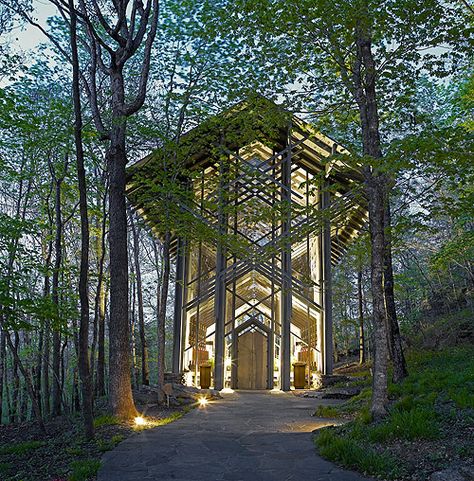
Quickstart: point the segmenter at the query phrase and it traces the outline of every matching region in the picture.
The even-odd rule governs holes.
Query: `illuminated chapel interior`
[[[312,387],[320,376],[331,374],[333,365],[332,300],[331,271],[366,223],[366,208],[358,195],[361,180],[357,172],[344,163],[345,149],[334,140],[316,131],[311,125],[292,115],[282,114],[275,127],[267,129],[267,115],[259,111],[269,105],[273,116],[280,111],[276,105],[266,101],[264,105],[244,103],[214,118],[210,125],[193,129],[182,139],[190,145],[186,160],[186,168],[190,173],[185,183],[193,201],[180,206],[195,223],[199,223],[211,233],[201,238],[176,234],[172,242],[172,260],[175,267],[172,371],[184,373],[186,384],[202,386],[205,369],[212,371],[211,384],[215,389],[290,389],[303,381],[304,387]],[[128,198],[152,229],[157,221],[152,211],[159,200],[146,194],[146,182],[137,181],[138,176],[151,180],[157,167],[156,154],[152,154],[129,169]],[[300,380],[294,379],[298,367]]]

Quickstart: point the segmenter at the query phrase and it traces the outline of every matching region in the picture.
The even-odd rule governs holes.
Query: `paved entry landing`
[[[326,420],[310,417],[317,404],[314,399],[297,397],[290,393],[264,391],[238,392],[231,394],[225,394],[224,399],[211,403],[204,408],[197,408],[182,418],[168,425],[145,431],[123,442],[115,449],[105,454],[98,477],[98,481],[254,481],[366,481],[369,479],[355,473],[343,470],[317,456],[310,432],[327,424]]]

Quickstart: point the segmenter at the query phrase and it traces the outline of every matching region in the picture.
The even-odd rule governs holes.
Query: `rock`
[[[474,481],[474,466],[465,466],[460,468],[460,472],[462,473],[466,480],[470,481]]]
[[[325,388],[332,386],[337,383],[343,382],[348,383],[354,379],[344,375],[323,375],[319,374],[314,382],[314,387],[318,389]]]
[[[330,388],[321,393],[321,399],[348,399],[357,395],[361,392],[361,389],[357,387],[346,387],[342,388]]]
[[[133,390],[133,396],[136,403],[141,404],[147,405],[154,404],[158,404],[158,390],[151,386],[147,386],[143,385],[137,390]]]
[[[182,372],[178,373],[165,373],[164,376],[164,382],[167,383],[176,384],[180,384],[184,385],[184,374],[185,373]]]
[[[218,391],[211,389],[201,389],[191,386],[185,386],[179,383],[167,383],[165,393],[169,398],[170,405],[177,406],[184,404],[190,404],[196,402],[200,397],[204,396],[210,399],[218,399],[222,397]],[[133,394],[135,401],[139,404],[149,405],[158,403],[158,388],[155,386],[147,386],[143,385],[139,389],[134,391]]]
[[[430,481],[466,481],[466,478],[461,474],[459,470],[450,468],[437,472],[433,473],[430,478]]]
[[[306,398],[310,398],[321,399],[324,393],[321,391],[307,391],[302,394],[302,397]]]

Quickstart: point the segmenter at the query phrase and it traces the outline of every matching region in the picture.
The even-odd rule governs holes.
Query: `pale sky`
[[[13,30],[10,36],[13,44],[16,48],[16,49],[24,52],[34,48],[39,44],[47,40],[43,33],[36,27],[27,24],[22,27],[18,27]],[[47,0],[33,0],[33,4],[35,8],[34,17],[37,22],[45,28],[47,26],[46,22],[47,18],[56,14],[57,13],[55,7]]]

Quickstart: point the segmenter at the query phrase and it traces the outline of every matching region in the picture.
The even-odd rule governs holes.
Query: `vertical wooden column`
[[[175,285],[174,320],[173,329],[173,347],[172,370],[175,374],[181,371],[181,357],[182,329],[183,307],[183,291],[185,287],[185,278],[184,274],[186,241],[180,237],[177,240],[176,270]]]
[[[326,215],[324,219],[322,238],[322,254],[323,300],[324,315],[323,334],[324,335],[323,342],[324,347],[323,352],[323,366],[322,373],[326,375],[332,374],[333,366],[333,333],[332,310],[332,283],[331,260],[331,228],[329,215]],[[327,184],[322,193],[321,200],[323,209],[329,209],[331,204],[330,192],[327,189]]]
[[[282,335],[281,340],[281,389],[285,391],[290,390],[290,373],[291,369],[290,348],[290,328],[292,313],[292,284],[291,277],[292,273],[291,260],[291,242],[290,238],[291,220],[291,149],[288,149],[287,155],[281,165],[282,171],[282,180],[281,199],[284,207],[287,211],[282,225],[283,242],[281,254],[282,262],[281,320]],[[291,142],[290,135],[288,135],[288,146]]]
[[[189,242],[186,242],[183,264],[183,279],[182,300],[181,323],[180,357],[179,362],[181,372],[188,367],[184,365],[184,357],[186,346],[188,342],[189,323],[187,313],[188,291],[188,286],[191,279],[191,270],[190,266],[191,260],[191,246]]]
[[[224,271],[226,267],[226,253],[221,239],[219,239],[216,255],[216,280],[214,309],[215,319],[215,356],[214,379],[214,388],[220,390],[224,388],[225,336],[226,293],[226,277]],[[227,216],[225,212],[225,205],[224,178],[226,169],[221,160],[219,168],[218,219],[219,234],[222,236],[226,233]]]

